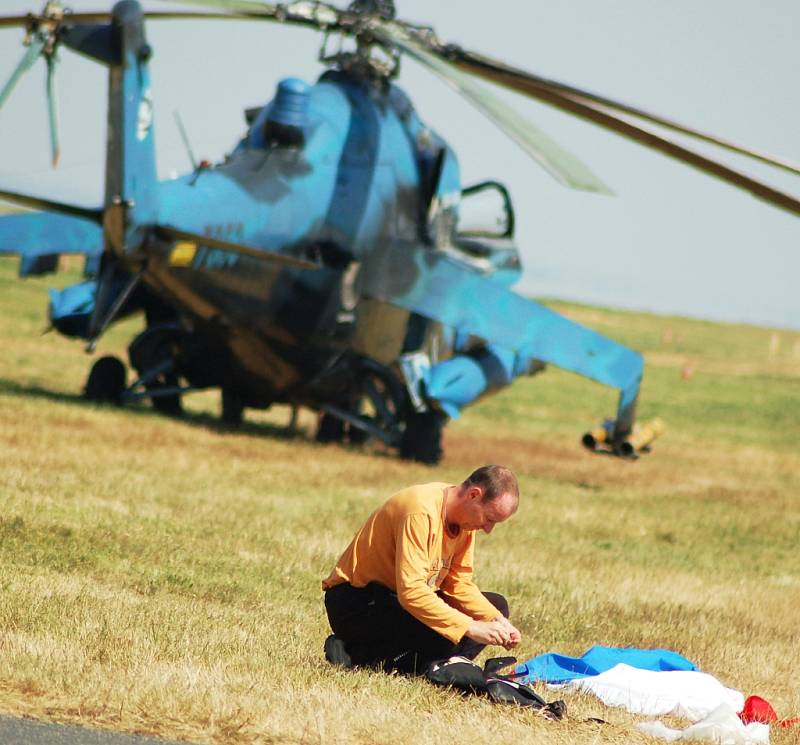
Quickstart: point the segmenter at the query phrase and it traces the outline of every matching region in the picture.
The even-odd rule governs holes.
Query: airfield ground
[[[0,274],[0,713],[211,743],[537,743],[556,745],[653,742],[632,729],[637,718],[587,697],[569,696],[567,723],[544,722],[533,714],[435,690],[422,681],[330,668],[321,657],[326,629],[319,583],[364,517],[394,489],[418,481],[461,478],[478,463],[503,461],[518,470],[524,497],[516,518],[478,541],[478,584],[506,594],[524,638],[520,658],[548,651],[579,654],[594,643],[674,648],[732,687],[767,698],[781,715],[800,715],[800,550],[800,334],[558,304],[557,308],[647,354],[640,418],[663,417],[669,430],[648,455],[633,463],[588,454],[578,445],[581,432],[615,410],[614,393],[575,376],[552,369],[476,406],[446,430],[446,459],[436,470],[402,462],[376,449],[367,452],[313,443],[311,415],[302,413],[299,437],[284,433],[289,411],[249,412],[242,431],[226,432],[217,426],[218,396],[204,393],[186,401],[190,412],[184,420],[165,419],[144,406],[124,410],[86,405],[78,397],[90,361],[78,344],[51,334],[42,337],[47,285],[75,281],[75,268],[58,277],[17,282],[15,261],[2,259]],[[100,344],[100,353],[123,352],[139,321],[117,326]],[[798,730],[774,730],[773,745],[798,742]],[[606,725],[583,721],[598,716]]]

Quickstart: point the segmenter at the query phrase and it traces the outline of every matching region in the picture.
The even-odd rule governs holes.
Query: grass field
[[[650,743],[631,728],[637,718],[587,697],[570,696],[568,722],[550,723],[531,714],[449,694],[420,681],[326,666],[321,653],[327,630],[319,584],[366,515],[395,489],[423,480],[459,480],[482,462],[503,462],[517,469],[524,496],[517,516],[477,543],[478,582],[483,588],[504,592],[523,636],[520,659],[549,650],[578,655],[593,644],[672,647],[730,686],[768,698],[781,716],[800,715],[800,551],[800,334],[555,304],[568,315],[645,352],[647,362],[639,418],[662,417],[669,429],[650,454],[633,463],[589,454],[578,445],[581,433],[615,410],[614,392],[555,369],[522,382],[471,409],[447,429],[445,462],[435,470],[402,462],[377,449],[363,451],[313,443],[311,414],[302,413],[297,436],[285,432],[289,411],[249,412],[242,431],[224,431],[216,425],[217,395],[203,393],[186,400],[189,413],[182,421],[163,418],[144,406],[124,410],[86,405],[78,397],[90,362],[78,343],[43,331],[47,285],[73,281],[76,273],[18,283],[15,261],[2,259],[0,274],[0,712],[208,743]],[[99,352],[122,354],[139,321],[116,326],[101,342]],[[772,743],[798,742],[799,730],[774,730]],[[605,726],[584,721],[591,716],[607,720]]]

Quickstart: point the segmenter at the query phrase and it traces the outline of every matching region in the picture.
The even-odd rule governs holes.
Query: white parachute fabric
[[[722,704],[705,718],[683,730],[672,729],[657,721],[644,722],[636,725],[637,729],[649,735],[663,739],[669,742],[688,741],[704,741],[719,745],[769,745],[769,725],[756,722],[744,725],[737,714],[728,704]]]
[[[653,716],[670,715],[684,717],[695,723],[707,717],[722,704],[729,706],[734,712],[742,711],[745,699],[741,692],[727,688],[710,674],[694,671],[654,671],[640,669],[621,663],[608,670],[595,676],[576,679],[563,685],[567,690],[591,692],[607,705],[624,708],[632,713]]]

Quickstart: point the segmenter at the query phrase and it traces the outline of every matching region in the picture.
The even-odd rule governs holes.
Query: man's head
[[[517,479],[511,470],[503,466],[489,465],[476,469],[459,487],[452,503],[448,508],[448,522],[464,530],[482,530],[487,533],[491,532],[495,524],[502,522],[510,517],[516,512],[519,501],[519,489]]]

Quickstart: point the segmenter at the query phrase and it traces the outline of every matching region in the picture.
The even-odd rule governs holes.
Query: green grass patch
[[[377,447],[361,449],[317,445],[313,440],[314,417],[302,411],[298,435],[287,433],[288,409],[250,413],[239,432],[218,427],[219,396],[211,391],[187,398],[187,416],[179,421],[158,416],[145,404],[125,409],[86,405],[79,396],[91,361],[79,342],[45,334],[47,289],[79,280],[81,263],[70,261],[59,276],[18,281],[15,260],[0,259],[0,680],[0,711],[210,743],[603,743],[649,742],[632,730],[636,718],[579,695],[568,698],[570,720],[560,724],[433,689],[421,682],[364,671],[342,672],[323,663],[322,646],[327,630],[319,584],[367,514],[393,491],[407,484],[435,479],[458,480],[482,462],[508,462],[520,475],[523,497],[517,516],[477,542],[477,579],[482,588],[506,593],[523,636],[521,658],[552,650],[578,655],[594,643],[678,649],[728,685],[769,699],[781,715],[800,714],[796,675],[800,646],[796,620],[800,599],[800,455],[800,333],[553,303],[554,308],[644,353],[646,364],[639,419],[661,416],[668,429],[650,453],[631,463],[583,452],[579,436],[616,410],[615,392],[553,368],[480,402],[447,428],[445,461],[436,469],[401,462]],[[113,327],[96,352],[126,357],[126,345],[143,323],[135,317]],[[775,730],[772,743],[791,743],[792,731]],[[584,721],[592,715],[609,721],[602,728]]]

